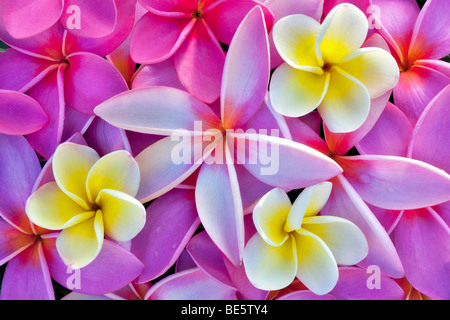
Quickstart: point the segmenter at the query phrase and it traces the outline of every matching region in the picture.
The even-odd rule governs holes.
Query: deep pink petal
[[[65,73],[65,94],[67,103],[75,109],[81,112],[88,114],[93,115],[93,109],[102,102],[121,92],[128,90],[126,82],[118,70],[109,62],[96,55],[89,53],[76,53],[68,56],[69,66]]]
[[[174,65],[180,80],[184,87],[193,95],[199,99],[207,103],[211,103],[219,98],[222,75],[225,59],[225,54],[218,41],[203,19],[196,22],[196,23],[191,33],[174,55]]]
[[[391,103],[388,103],[378,120],[373,127],[358,144],[357,147],[358,151],[362,154],[392,155],[397,156],[406,156],[408,146],[412,132],[412,126],[410,122],[401,110]]]
[[[332,294],[317,295],[312,292],[308,290],[297,290],[299,291],[294,291],[277,298],[277,300],[336,300],[336,299]]]
[[[63,131],[64,123],[65,102],[64,97],[64,82],[63,75],[65,66],[64,65],[54,71],[35,86],[27,93],[38,102],[46,113],[49,119],[48,123],[42,129],[27,136],[27,138],[32,147],[42,156],[47,159],[52,155],[61,141]]]
[[[231,279],[224,261],[224,256],[204,230],[194,236],[189,242],[186,248],[187,251],[197,266],[209,275],[228,287],[235,289],[233,282]]]
[[[450,229],[440,217],[430,207],[425,209],[406,211],[399,223],[394,231],[394,239],[396,247],[401,258],[405,269],[405,276],[415,289],[435,299],[444,299],[446,300],[450,298],[450,289],[448,285],[450,278],[450,248],[448,245],[450,241]]]
[[[25,211],[25,206],[27,198],[31,195],[35,181],[40,173],[41,167],[37,155],[25,139],[21,136],[12,136],[0,134],[0,146],[2,151],[0,154],[0,214],[4,219],[24,232],[31,233],[31,226]]]
[[[48,122],[48,117],[39,104],[35,100],[24,94],[8,90],[0,90],[0,133],[15,135],[25,135],[36,131],[42,128]]]
[[[433,69],[418,65],[412,67],[410,70],[400,73],[400,77],[399,82],[393,91],[394,95],[394,104],[401,109],[414,125],[429,102],[443,89],[450,84],[450,78],[440,72]]]
[[[184,87],[181,83],[175,69],[173,60],[174,59],[170,58],[162,62],[149,65],[142,65],[136,73],[133,79],[132,85],[132,89],[136,89],[145,87],[160,86],[164,86],[171,87],[186,91]]]
[[[195,24],[195,19],[189,18],[175,19],[156,15],[149,12],[138,21],[131,34],[130,51],[132,57],[135,62],[149,64],[163,61],[172,56],[179,48],[188,36]],[[147,31],[152,30],[152,32]]]
[[[236,291],[222,284],[208,275],[200,269],[195,268],[180,272],[179,272],[166,277],[151,287],[147,293],[145,298],[148,300],[232,300],[234,297]]]
[[[318,21],[319,21],[322,14],[324,2],[323,0],[307,0],[301,1],[281,0],[276,1],[267,1],[266,5],[273,14],[274,16],[274,22],[276,22],[282,18],[289,15],[298,14],[303,14],[311,17]],[[282,64],[284,61],[278,53],[273,41],[272,32],[269,35],[270,50],[271,62],[271,70],[278,66]]]
[[[379,281],[380,287],[370,289],[367,284],[370,280],[369,278],[372,274],[369,268],[369,272],[365,269],[350,267],[343,268],[339,268],[339,279],[337,284],[329,294],[335,297],[339,300],[402,300],[404,293],[400,286],[392,279],[381,274]]]
[[[54,300],[55,298],[50,275],[46,260],[41,243],[36,241],[36,244],[30,247],[8,262],[2,282],[2,289],[0,293],[1,300]]]
[[[130,37],[128,37],[122,44],[106,57],[119,71],[122,75],[126,81],[129,87],[131,88],[131,84],[135,73],[137,64],[133,60],[130,55]]]
[[[144,269],[138,280],[139,283],[150,281],[160,276],[168,270],[175,262],[199,225],[200,223],[195,205],[194,192],[191,190],[181,190],[177,189],[170,192],[160,197],[150,204],[147,210],[147,220],[144,228],[132,241],[131,252],[144,263]]]
[[[369,244],[369,252],[366,258],[358,264],[362,267],[367,267],[371,265],[378,265],[382,274],[396,278],[401,278],[403,275],[403,268],[394,246],[389,236],[371,211],[355,190],[343,176],[339,176],[331,180],[333,187],[330,197],[321,212],[320,214],[341,217],[349,220],[357,225],[363,232]]]
[[[239,1],[229,0],[221,1],[216,5],[214,3],[210,6],[205,8],[204,18],[208,25],[212,29],[218,40],[226,44],[230,44],[234,35],[240,24],[245,17],[255,6],[259,6],[262,10],[266,26],[269,32],[272,27],[274,18],[272,13],[268,8],[257,1],[251,0],[241,0]]]
[[[163,13],[169,13],[173,14],[180,13],[191,13],[197,9],[198,3],[196,0],[141,0],[142,5],[148,10],[152,10],[159,11]]]
[[[434,207],[433,208],[446,223],[449,227],[450,225],[450,201],[442,204],[438,205]]]
[[[332,9],[336,6],[342,3],[349,3],[354,5],[359,8],[359,9],[365,13],[367,12],[367,8],[371,5],[372,0],[324,0],[323,5],[323,13],[322,18],[325,18]]]
[[[154,143],[164,138],[164,136],[148,134],[141,133],[130,131],[126,131],[126,133],[130,146],[133,156],[136,156],[148,147]]]
[[[292,140],[301,143],[310,147],[325,154],[329,154],[329,148],[324,140],[309,126],[300,119],[296,118],[286,118],[286,121],[289,127],[292,138]]]
[[[68,31],[79,37],[96,38],[104,37],[112,33],[117,22],[117,9],[114,0],[65,0],[64,5],[64,9],[61,16],[61,22],[65,27],[70,17],[74,14],[70,7],[73,6],[78,6],[80,13],[80,28],[66,28]]]
[[[268,85],[270,68],[269,63],[269,58],[268,37],[262,11],[259,7],[255,7],[245,18],[236,32],[227,54],[222,82],[221,97],[221,110],[222,120],[226,128],[231,128],[238,127],[250,119],[255,113],[261,105],[265,97]]]
[[[0,88],[2,89],[13,90],[23,92],[27,91],[52,71],[59,66],[48,60],[46,60],[27,55],[13,49],[7,49],[6,51],[0,54]]]
[[[96,259],[91,264],[79,270],[80,280],[80,288],[74,288],[73,291],[81,293],[96,295],[110,293],[123,287],[137,278],[143,269],[143,264],[131,253],[117,244],[108,240],[104,240],[102,249]],[[52,278],[62,285],[66,287],[74,273],[62,261],[56,249],[56,238],[47,238],[43,241],[45,256],[47,260]]]
[[[409,149],[409,156],[415,159],[421,160],[444,170],[450,174],[450,162],[446,156],[450,151],[450,142],[448,138],[448,128],[450,128],[450,116],[448,110],[448,104],[450,100],[450,84],[431,101],[419,119],[414,130]]]
[[[375,206],[387,209],[398,210],[404,210],[413,209],[436,205],[450,200],[450,175],[444,171],[424,162],[403,157],[371,155],[363,155],[361,156],[343,157],[339,158],[338,162],[344,170],[344,175],[365,201]]]
[[[235,169],[233,165],[228,163],[230,159],[229,151],[226,144],[224,150],[227,162],[222,164],[218,163],[208,164],[204,163],[200,169],[195,191],[195,195],[198,213],[201,221],[206,231],[213,241],[225,255],[229,259],[236,265],[239,265],[242,257],[244,246],[244,229],[243,210],[239,187]]]
[[[33,244],[36,239],[36,235],[27,234],[23,233],[0,217],[0,265],[2,265],[13,258],[28,247]]]
[[[365,122],[356,130],[352,132],[348,133],[334,133],[328,130],[328,127],[324,126],[325,137],[329,147],[332,152],[340,155],[344,155],[362,139],[366,134],[370,132],[374,125],[378,124],[377,120],[378,120],[384,109],[392,92],[390,91],[375,99],[371,99],[371,104],[369,114]]]
[[[450,51],[450,25],[448,17],[450,13],[450,9],[446,0],[428,0],[421,10],[414,27],[414,31],[412,36],[411,43],[409,50],[409,60],[414,61],[420,59],[439,59],[446,56]]]
[[[62,13],[64,0],[30,0],[26,1],[4,1],[2,7],[2,16],[6,29],[12,37],[20,39],[34,36],[46,30],[58,21]]]

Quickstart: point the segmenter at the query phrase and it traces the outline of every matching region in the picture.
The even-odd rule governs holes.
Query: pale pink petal
[[[53,62],[27,55],[13,49],[7,49],[6,51],[0,54],[0,89],[14,90],[22,92],[26,92],[38,82],[52,71],[59,66]]]
[[[363,156],[340,157],[338,161],[344,170],[344,175],[364,200],[372,205],[386,209],[399,210],[404,210],[413,209],[436,205],[450,200],[450,175],[444,171],[424,162],[407,158],[394,156],[362,155]]]
[[[256,1],[252,0],[241,0],[239,1],[229,0],[217,1],[208,7],[205,8],[204,18],[215,34],[217,36],[218,40],[226,44],[230,44],[234,35],[240,24],[245,17],[255,6],[259,6],[262,10],[268,31],[272,28],[273,22],[273,15],[267,7]]]
[[[96,55],[89,53],[76,53],[68,56],[69,66],[65,72],[65,95],[67,103],[75,109],[86,114],[93,115],[93,109],[99,104],[117,94],[128,90],[128,85],[118,70],[108,61]]]
[[[419,60],[415,61],[415,65],[419,65],[431,69],[435,70],[445,75],[450,78],[450,64],[447,62],[443,60],[436,60],[422,59],[424,60]]]
[[[136,89],[146,87],[159,86],[163,86],[176,88],[182,90],[186,90],[181,83],[175,69],[174,65],[173,58],[170,58],[162,62],[148,65],[142,65],[136,73],[133,79],[132,84],[132,89]]]
[[[27,198],[31,195],[35,181],[40,173],[41,167],[37,155],[27,142],[22,136],[12,136],[0,134],[0,144],[2,152],[0,154],[0,213],[1,217],[20,230],[26,233],[31,233],[31,226],[25,211],[25,206]]]
[[[137,278],[143,269],[143,265],[134,255],[117,244],[108,240],[104,240],[102,249],[94,261],[87,266],[79,270],[79,274],[80,288],[74,288],[73,291],[86,294],[97,295],[109,293],[118,290]],[[43,242],[45,252],[52,278],[65,287],[72,283],[75,271],[68,268],[61,259],[56,249],[55,238],[46,238]]]
[[[166,272],[175,262],[199,225],[199,221],[195,204],[194,193],[192,190],[174,190],[153,201],[147,209],[147,220],[144,229],[132,240],[131,251],[144,265],[144,269],[139,277],[138,282],[147,282],[157,278]]]
[[[147,300],[230,300],[234,298],[235,294],[235,290],[224,285],[208,275],[200,269],[196,268],[188,269],[188,270],[176,273],[168,276],[151,287],[144,298]]]
[[[264,183],[274,186],[293,189],[306,187],[331,178],[342,172],[340,167],[332,160],[323,154],[305,145],[289,140],[273,136],[251,133],[229,133],[227,141],[230,145],[232,142],[237,150],[235,150],[238,164],[243,164],[248,171]]]
[[[450,84],[450,78],[440,72],[430,68],[418,65],[411,68],[412,69],[400,73],[400,77],[398,85],[393,89],[394,97],[394,102],[396,106],[400,108],[414,125],[429,102],[443,89]]]
[[[63,131],[64,123],[65,102],[64,99],[64,64],[41,81],[28,92],[28,95],[35,99],[41,106],[49,119],[47,123],[42,129],[27,136],[27,139],[32,147],[42,156],[47,159],[52,155],[61,141]]]
[[[362,154],[393,155],[394,156],[406,156],[408,146],[411,136],[413,128],[410,122],[401,110],[391,103],[389,102],[386,106],[383,112],[373,127],[358,144],[357,147],[358,151]]]
[[[450,142],[448,138],[448,128],[450,128],[450,116],[448,112],[448,104],[450,100],[450,84],[431,101],[418,120],[413,133],[409,148],[409,156],[415,159],[421,160],[444,170],[450,174],[450,163],[446,155],[448,155],[450,150]]]
[[[34,243],[36,239],[37,239],[35,235],[30,234],[26,234],[22,232],[4,220],[0,218],[0,265],[2,265],[14,258],[14,257]]]
[[[174,65],[180,80],[184,87],[193,95],[199,99],[207,103],[212,103],[219,97],[222,74],[225,60],[225,54],[218,41],[204,20],[200,20],[195,23],[194,28],[188,37],[174,55]]]
[[[414,61],[420,59],[439,59],[449,54],[450,50],[450,26],[448,17],[450,13],[450,9],[446,0],[428,0],[421,10],[414,27],[414,29],[409,50],[409,61]]]
[[[435,299],[442,299],[446,300],[450,298],[450,289],[448,285],[450,274],[449,270],[450,262],[450,247],[448,246],[450,239],[450,229],[440,217],[430,207],[425,209],[406,211],[394,231],[394,239],[396,247],[401,258],[405,269],[405,275],[410,283],[419,291]]]
[[[372,265],[376,265],[380,267],[381,273],[391,277],[399,278],[403,276],[403,269],[401,263],[394,246],[388,235],[382,226],[355,190],[343,176],[340,175],[331,180],[333,187],[330,197],[321,212],[322,215],[338,216],[349,220],[357,225],[363,232],[368,242],[369,248],[369,252],[367,256],[359,265],[365,267]]]
[[[225,155],[226,163],[214,163],[210,164],[204,163],[200,169],[195,191],[195,195],[198,213],[203,226],[208,234],[214,242],[229,260],[235,265],[239,265],[241,260],[244,247],[244,226],[242,202],[235,167],[230,162],[230,153],[228,148],[225,143]]]
[[[286,118],[286,123],[288,124],[290,132],[292,136],[292,140],[300,143],[310,147],[325,154],[329,154],[329,148],[326,142],[321,138],[317,132],[316,132],[309,126],[300,119],[296,118]]]
[[[1,300],[54,300],[55,296],[49,271],[41,243],[36,241],[36,244],[30,247],[8,262],[5,272],[3,276],[2,287],[0,294]]]
[[[65,26],[68,31],[77,36],[91,38],[98,38],[106,36],[112,33],[117,22],[117,9],[114,0],[64,0],[64,9],[61,16],[61,23]],[[69,21],[74,13],[73,9],[71,11],[72,6],[77,6],[80,13],[80,28],[69,27]]]
[[[269,58],[268,37],[263,17],[263,13],[260,7],[256,7],[247,15],[236,32],[227,54],[222,82],[221,97],[221,110],[222,120],[226,128],[231,128],[240,126],[250,119],[261,105],[265,97],[269,80]]]
[[[378,289],[377,287],[370,289],[368,285],[371,281],[370,276],[374,273],[369,270],[352,267],[339,268],[339,280],[337,284],[330,294],[340,300],[402,300],[404,293],[400,286],[392,279],[383,275],[380,275],[379,282],[380,287]]]
[[[26,1],[4,1],[2,7],[2,16],[6,29],[12,37],[20,39],[31,37],[36,35],[46,30],[58,21],[62,13],[64,0],[28,0]]]
[[[18,92],[7,90],[0,90],[0,133],[14,135],[26,135],[41,129],[48,121],[48,117],[39,104],[35,100],[24,94]]]
[[[144,63],[146,64],[160,62],[165,60],[174,54],[186,39],[194,26],[195,20],[191,18],[184,18],[176,19],[160,16],[149,12],[138,21],[131,34],[130,53],[134,61],[138,63]]]

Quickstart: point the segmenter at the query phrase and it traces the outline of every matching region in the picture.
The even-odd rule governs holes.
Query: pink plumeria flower
[[[245,269],[250,281],[258,288],[265,290],[278,290],[286,287],[297,277],[308,289],[319,295],[325,294],[331,291],[337,283],[339,274],[337,265],[354,265],[364,259],[368,252],[368,244],[362,231],[354,224],[346,219],[328,216],[317,216],[325,204],[331,192],[332,186],[331,182],[323,182],[314,186],[305,188],[292,204],[287,195],[282,189],[276,188],[265,195],[257,204],[253,212],[253,220],[258,232],[250,239],[246,245],[243,258]]]
[[[117,95],[96,107],[95,112],[99,117],[120,128],[132,131],[166,136],[179,133],[180,129],[195,136],[216,137],[212,139],[195,139],[189,146],[192,158],[186,163],[174,163],[171,156],[174,148],[181,144],[171,136],[163,138],[141,152],[136,158],[142,173],[141,187],[137,197],[140,201],[149,201],[177,186],[195,171],[200,168],[196,182],[195,194],[198,213],[203,225],[213,240],[234,264],[239,265],[244,245],[244,237],[243,210],[237,172],[231,152],[233,146],[237,146],[236,140],[247,148],[244,157],[252,155],[259,159],[259,150],[255,150],[247,146],[257,141],[279,148],[279,170],[274,175],[265,175],[261,173],[262,163],[251,164],[247,159],[239,159],[246,171],[264,183],[292,189],[311,185],[337,175],[341,170],[335,163],[315,150],[289,140],[264,134],[246,134],[233,130],[243,128],[260,109],[266,96],[269,77],[269,58],[268,37],[262,9],[257,6],[246,16],[236,32],[226,58],[221,90],[220,109],[220,119],[210,107],[186,92],[174,88],[164,87],[141,88]],[[212,152],[223,147],[222,162],[210,156]],[[203,130],[195,130],[195,123],[201,123]]]
[[[261,7],[264,11],[267,28],[271,29],[273,17],[269,10],[259,2],[252,0],[222,0],[218,1],[206,0],[172,0],[168,1],[142,0],[141,4],[149,11],[137,24],[132,33],[131,44],[131,56],[137,62],[143,64],[151,64],[163,61],[173,56],[173,60],[179,79],[188,92],[206,103],[211,103],[219,97],[222,73],[225,60],[225,54],[219,42],[229,44],[239,24],[249,11],[256,6]]]
[[[273,35],[275,46],[285,62],[274,71],[270,86],[270,97],[274,109],[283,115],[293,117],[304,116],[317,108],[327,128],[333,132],[349,132],[358,129],[367,118],[372,100],[392,89],[397,84],[399,72],[394,58],[385,50],[374,47],[361,48],[366,38],[368,30],[368,20],[362,11],[350,4],[342,4],[335,7],[327,16],[322,24],[307,15],[291,15],[280,20],[274,25]]]
[[[32,37],[47,30],[60,21],[65,28],[70,32],[78,36],[97,38],[104,37],[112,33],[117,22],[118,0],[32,0],[25,3],[12,0],[6,0],[1,2],[0,9],[0,16],[4,22],[7,32],[15,38],[20,39]],[[79,19],[79,25],[70,18]]]
[[[105,235],[119,242],[129,241],[141,231],[145,223],[145,209],[141,203],[134,198],[138,190],[139,184],[139,167],[127,151],[116,151],[101,158],[93,148],[67,142],[60,145],[55,152],[52,165],[54,175],[56,182],[50,182],[42,186],[32,194],[27,201],[26,210],[28,216],[33,223],[48,230],[62,230],[57,239],[56,245],[62,259],[67,265],[76,268],[82,268],[91,263],[98,255],[102,248]]]

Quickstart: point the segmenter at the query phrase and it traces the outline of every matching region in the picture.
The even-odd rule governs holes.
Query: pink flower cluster
[[[416,0],[41,0],[20,1],[6,0],[0,2],[0,300],[107,299],[186,300],[257,300],[450,299],[450,63],[450,6],[447,0],[427,0],[421,7]]]

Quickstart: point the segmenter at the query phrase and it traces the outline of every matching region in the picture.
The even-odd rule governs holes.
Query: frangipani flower
[[[350,4],[342,4],[334,7],[321,24],[312,18],[304,15],[292,15],[279,20],[274,27],[273,32],[274,42],[280,55],[286,62],[275,70],[270,85],[270,97],[274,109],[285,116],[296,117],[307,114],[317,108],[327,128],[333,132],[349,132],[358,129],[368,117],[372,99],[379,97],[391,89],[397,84],[399,73],[395,60],[386,50],[373,47],[361,48],[366,38],[368,30],[368,22],[366,16],[356,7]]]
[[[50,230],[62,230],[57,239],[56,245],[63,261],[68,265],[74,268],[81,268],[92,262],[97,256],[102,248],[105,235],[117,241],[122,242],[130,240],[140,232],[145,223],[145,209],[141,203],[134,198],[139,188],[139,167],[127,151],[117,151],[100,158],[96,151],[92,148],[68,142],[60,145],[53,156],[53,172],[56,182],[50,182],[44,185],[34,192],[27,201],[26,212],[31,221],[40,227]]]
[[[368,245],[364,235],[358,227],[346,219],[328,216],[316,216],[325,204],[331,192],[332,184],[328,182],[323,182],[314,186],[305,188],[295,201],[291,203],[286,193],[280,188],[273,189],[260,200],[253,211],[253,218],[257,232],[248,242],[245,248],[243,261],[248,278],[257,288],[268,290],[277,290],[288,286],[296,277],[309,289],[313,292],[320,295],[325,294],[332,290],[338,281],[338,265],[352,265],[361,261],[368,254]]]

